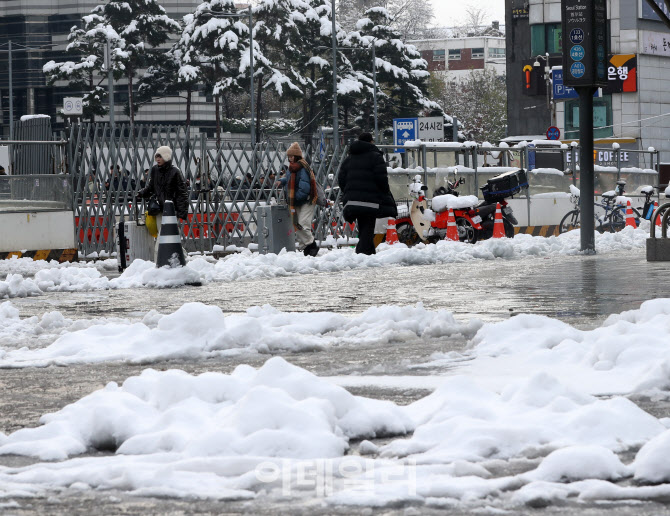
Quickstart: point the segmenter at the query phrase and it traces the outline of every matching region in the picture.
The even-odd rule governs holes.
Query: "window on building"
[[[461,49],[449,49],[448,54],[448,59],[451,60],[460,60],[461,58]]]
[[[612,95],[603,95],[603,98],[593,98],[594,138],[600,138],[613,136]],[[565,138],[579,138],[579,100],[570,100],[565,102]]]
[[[554,54],[562,52],[562,32],[560,23],[554,23],[550,24],[531,25],[531,54],[535,55],[539,55],[547,53]]]
[[[445,50],[433,50],[433,61],[445,61]]]
[[[484,48],[472,48],[471,53],[471,57],[474,59],[483,59],[484,57]]]
[[[489,58],[505,58],[506,55],[505,48],[489,48]]]

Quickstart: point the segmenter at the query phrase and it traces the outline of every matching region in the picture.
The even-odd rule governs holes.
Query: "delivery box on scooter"
[[[520,192],[524,188],[528,187],[527,175],[525,169],[518,169],[501,174],[488,180],[486,185],[481,188],[484,198],[488,202],[499,202]]]

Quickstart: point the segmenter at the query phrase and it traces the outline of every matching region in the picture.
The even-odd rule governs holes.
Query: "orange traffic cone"
[[[454,215],[453,210],[449,208],[448,212],[447,229],[445,237],[445,240],[459,241],[459,238],[457,226]]]
[[[506,236],[502,215],[500,203],[497,203],[495,215],[494,225],[492,238],[505,238]]]
[[[659,217],[656,217],[655,225],[659,227],[663,226],[662,225],[661,220],[661,216],[657,216]],[[654,207],[653,212],[654,214],[657,212],[658,208],[658,202],[656,201],[654,201]]]
[[[389,218],[388,221],[386,236],[386,244],[391,245],[399,242],[395,224],[395,218]]]
[[[626,217],[625,226],[630,226],[634,228],[636,228],[637,227],[631,205],[630,201],[627,201]]]

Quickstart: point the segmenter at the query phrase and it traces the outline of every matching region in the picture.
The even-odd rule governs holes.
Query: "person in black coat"
[[[376,253],[374,243],[374,233],[375,223],[377,218],[397,216],[397,208],[389,187],[387,169],[382,152],[374,145],[372,135],[368,133],[362,133],[357,140],[350,146],[349,155],[343,163],[339,174],[338,181],[343,193],[344,211],[344,217],[347,222],[358,222],[359,241],[356,247],[356,253],[371,255]]]
[[[155,196],[161,211],[156,217],[156,226],[159,236],[162,223],[162,215],[164,208],[164,203],[169,200],[173,202],[177,218],[188,221],[189,207],[189,194],[185,179],[181,172],[172,162],[172,150],[166,146],[160,146],[154,156],[156,163],[150,171],[147,185],[138,192],[138,197],[146,199]],[[159,239],[155,238],[154,261],[157,261]]]
[[[158,148],[155,155],[156,165],[153,166],[149,174],[148,184],[137,193],[139,198],[148,198],[155,196],[160,206],[162,212],[166,200],[171,200],[174,204],[177,217],[186,220],[188,216],[189,202],[189,198],[188,191],[185,180],[181,172],[172,162],[172,151],[168,146],[163,146]]]

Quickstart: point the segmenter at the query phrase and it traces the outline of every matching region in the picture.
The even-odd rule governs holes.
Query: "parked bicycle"
[[[622,180],[618,180],[615,190],[602,193],[602,202],[594,202],[594,217],[595,229],[601,233],[622,231],[626,224],[626,218],[627,206],[616,200],[624,195],[626,182]],[[559,233],[563,233],[580,227],[580,190],[573,185],[570,185],[571,201],[574,205],[574,209],[568,212],[562,219],[559,226]],[[654,193],[654,188],[650,186],[644,186],[641,191],[645,196],[645,205],[637,208],[632,207],[633,216],[637,227],[643,218],[650,219],[651,215],[649,208],[651,205],[653,213],[653,203],[651,199]],[[644,218],[641,213],[645,214]]]

